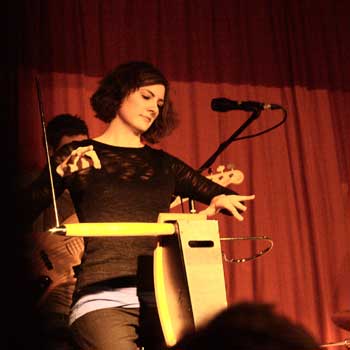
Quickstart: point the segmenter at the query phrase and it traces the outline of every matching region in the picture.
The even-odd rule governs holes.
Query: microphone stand
[[[217,149],[203,164],[197,171],[201,173],[212,165],[218,156],[237,138],[254,120],[258,118],[261,113],[262,110],[257,108],[253,112],[249,118],[231,135],[228,139],[221,143]],[[189,199],[189,207],[190,213],[196,213],[196,209],[195,208],[193,199]]]

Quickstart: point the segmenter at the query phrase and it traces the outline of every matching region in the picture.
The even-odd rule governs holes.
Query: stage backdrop
[[[102,132],[105,126],[95,118],[88,100],[103,75],[120,63],[130,60],[147,60],[158,66],[171,81],[171,95],[182,124],[173,134],[157,146],[181,158],[195,168],[199,168],[250,116],[250,112],[240,111],[216,112],[211,109],[211,99],[222,96],[234,100],[250,100],[280,104],[287,112],[287,120],[283,123],[283,110],[264,110],[217,158],[212,166],[214,173],[221,164],[228,170],[230,165],[244,173],[244,183],[229,185],[240,194],[256,194],[255,201],[247,203],[248,210],[242,223],[221,214],[217,216],[222,237],[270,236],[274,243],[273,251],[255,260],[233,264],[223,259],[229,304],[245,300],[263,301],[275,304],[279,311],[304,325],[322,342],[340,341],[346,333],[333,323],[332,316],[337,310],[350,309],[349,236],[350,65],[350,2],[326,0],[191,0],[116,1],[78,0],[44,1],[22,1],[18,13],[17,72],[18,76],[16,94],[18,163],[20,171],[28,171],[44,165],[45,159],[35,77],[40,81],[46,121],[61,113],[78,114],[88,123],[92,138]],[[249,241],[222,241],[223,254],[228,258],[248,257],[264,247]],[[202,206],[196,202],[195,206],[198,211]]]

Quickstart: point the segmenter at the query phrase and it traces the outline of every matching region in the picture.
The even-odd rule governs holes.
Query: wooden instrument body
[[[186,334],[202,326],[218,313],[227,307],[227,303],[225,282],[218,224],[217,220],[207,220],[204,214],[160,213],[157,223],[100,223],[66,224],[52,232],[63,232],[68,236],[100,237],[105,236],[111,237],[132,236],[159,236],[157,247],[154,252],[154,277],[156,300],[162,328],[167,346],[175,345],[178,340]]]
[[[159,214],[159,222],[175,222],[177,234],[170,236],[160,236],[158,244],[154,254],[154,272],[156,299],[163,332],[168,346],[174,345],[181,337],[203,325],[221,311],[227,307],[227,301],[218,224],[216,220],[208,220],[199,214]]]

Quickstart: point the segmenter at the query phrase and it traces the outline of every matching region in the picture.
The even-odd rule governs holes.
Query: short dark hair
[[[96,117],[107,123],[111,122],[115,117],[122,102],[128,95],[141,87],[150,85],[159,84],[164,85],[165,89],[164,105],[160,109],[159,115],[152,125],[142,136],[143,139],[151,143],[157,143],[163,137],[171,133],[178,124],[177,118],[172,106],[169,96],[169,83],[162,73],[150,63],[141,61],[131,61],[131,62],[120,64],[100,81],[98,89],[94,92],[90,99],[91,106],[96,113]]]
[[[57,115],[47,123],[46,131],[47,141],[49,146],[54,150],[56,150],[61,141],[64,136],[83,135],[89,136],[88,128],[84,120],[76,115],[66,113]]]
[[[311,333],[303,326],[276,312],[272,304],[253,302],[241,302],[230,306],[221,312],[206,325],[194,332],[185,336],[171,349],[176,350],[211,350],[217,348],[222,350],[226,349],[245,350],[313,350],[321,348],[319,344]]]

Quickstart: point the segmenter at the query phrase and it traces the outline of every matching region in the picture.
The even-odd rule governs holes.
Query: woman
[[[151,64],[144,62],[129,62],[119,66],[102,79],[98,88],[91,98],[91,104],[97,117],[108,124],[104,133],[96,138],[72,143],[62,148],[53,158],[54,179],[57,196],[67,187],[70,191],[80,222],[156,222],[159,213],[167,212],[174,195],[192,198],[210,206],[204,211],[209,217],[223,209],[239,220],[243,220],[242,214],[247,207],[240,202],[254,199],[254,195],[242,196],[207,179],[180,160],[163,151],[150,147],[172,131],[176,127],[177,121],[169,97],[169,84],[161,72]],[[86,237],[84,255],[80,266],[76,273],[77,281],[70,321],[75,340],[81,349],[117,350],[133,350],[140,346],[149,349],[165,349],[154,299],[152,269],[152,256],[156,242],[156,238],[128,237]],[[43,174],[42,180],[32,186],[31,201],[32,215],[50,202],[48,176]]]

